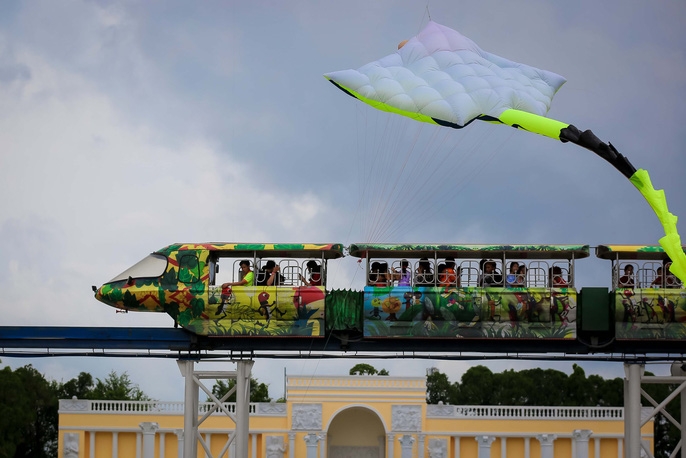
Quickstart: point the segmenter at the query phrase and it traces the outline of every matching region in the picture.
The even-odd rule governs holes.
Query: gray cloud
[[[325,72],[357,67],[393,52],[398,42],[417,33],[428,18],[424,3],[349,1],[344,9],[310,2],[200,3],[43,2],[0,4],[0,249],[3,254],[4,322],[11,325],[73,324],[77,325],[168,326],[167,316],[117,314],[93,300],[90,286],[109,279],[151,251],[178,241],[363,241],[372,227],[385,227],[378,237],[383,241],[503,243],[656,243],[662,231],[650,208],[627,180],[590,152],[502,126],[476,125],[446,134],[446,144],[455,149],[439,170],[417,171],[429,156],[427,140],[412,149],[407,124],[386,128],[387,114],[373,113],[323,79]],[[686,189],[681,176],[686,168],[683,102],[686,94],[683,21],[686,13],[684,2],[584,1],[567,4],[531,0],[513,3],[486,1],[471,4],[437,1],[430,4],[431,19],[461,31],[487,51],[562,74],[568,79],[554,100],[549,116],[594,131],[603,140],[610,141],[638,167],[648,168],[657,188],[664,188],[673,214],[686,215]],[[577,277],[586,286],[610,282],[606,263],[586,259]],[[338,287],[360,287],[354,260],[344,260],[331,277]],[[363,199],[365,190],[384,198],[398,193],[405,202],[384,213]],[[409,149],[410,174],[382,169],[369,178],[375,159],[396,166]],[[261,363],[256,364],[258,379],[271,377]],[[104,378],[109,362],[91,366]],[[293,372],[324,371],[325,363]],[[420,196],[419,203],[408,204],[410,194]],[[176,371],[175,366],[160,362],[165,371]],[[416,215],[427,213],[418,225]]]

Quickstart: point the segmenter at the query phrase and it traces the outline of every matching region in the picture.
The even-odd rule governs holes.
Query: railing
[[[544,407],[522,406],[455,406],[439,404],[439,405],[427,405],[427,417],[432,417],[466,419],[527,419],[531,420],[540,419],[560,420],[573,419],[606,420],[624,420],[624,407]]]
[[[406,389],[413,389],[418,388],[425,389],[426,381],[426,377],[404,378],[400,379],[391,377],[381,376],[345,376],[333,378],[325,377],[306,377],[288,376],[287,383],[289,387],[301,387],[316,388],[320,387],[331,388],[348,388],[352,387],[365,388],[383,388]]]
[[[60,404],[59,409],[60,413],[74,412],[85,413],[131,413],[165,415],[183,415],[184,411],[184,402],[148,401],[94,401],[83,399],[60,399]],[[285,413],[285,404],[263,403],[254,402],[250,404],[250,414],[265,414],[268,412],[275,412],[277,415],[282,409]],[[202,402],[198,404],[198,414],[203,415],[210,411],[215,404],[212,402]],[[236,413],[236,402],[222,402],[225,409],[232,413]],[[219,414],[224,415],[220,410]],[[278,408],[283,405],[283,409]]]

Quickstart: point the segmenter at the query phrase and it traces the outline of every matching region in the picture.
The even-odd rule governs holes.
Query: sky
[[[584,0],[575,2],[482,0],[317,2],[305,1],[204,2],[16,1],[0,1],[0,279],[2,326],[169,326],[172,320],[164,314],[119,314],[94,299],[90,285],[101,285],[151,252],[174,242],[286,242],[333,243],[378,242],[525,244],[657,244],[663,230],[648,204],[623,176],[588,150],[503,126],[475,122],[463,130],[441,129],[373,110],[342,93],[323,78],[323,73],[357,67],[395,52],[398,43],[417,34],[430,19],[461,32],[488,52],[563,75],[567,80],[555,97],[547,116],[595,132],[600,139],[610,142],[637,167],[648,169],[656,189],[664,189],[672,214],[686,217],[685,147],[686,87],[686,3],[682,1]],[[162,400],[183,400],[183,380],[173,360],[116,358],[11,358],[0,356],[3,366],[34,365],[49,378],[66,382],[83,370],[103,379],[110,371],[125,372],[151,397]],[[272,398],[283,396],[283,370],[292,375],[345,375],[358,360],[292,360],[257,359],[252,376],[269,385]],[[475,361],[370,360],[393,375],[421,376],[434,365],[456,382]],[[577,282],[584,286],[608,286],[611,276],[608,262],[590,259],[577,263]],[[329,280],[333,287],[360,288],[363,284],[354,258],[332,265]],[[571,362],[483,361],[494,371],[544,366],[571,372]],[[587,372],[615,378],[623,374],[622,364],[584,363]]]

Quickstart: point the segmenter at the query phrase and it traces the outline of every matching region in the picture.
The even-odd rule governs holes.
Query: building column
[[[89,431],[89,440],[90,444],[89,453],[90,458],[95,458],[95,432],[93,431]]]
[[[424,458],[425,439],[425,435],[423,434],[419,434],[418,437],[418,450],[417,457],[420,458]]]
[[[143,439],[143,458],[154,458],[155,442],[155,436],[156,432],[159,428],[159,424],[154,422],[143,422],[138,425],[142,429]]]
[[[536,435],[536,439],[540,442],[541,458],[554,458],[554,440],[558,437],[553,434],[540,434]]]
[[[491,454],[491,445],[495,440],[495,436],[489,435],[482,435],[480,436],[474,437],[478,444],[478,458],[490,458]]]
[[[592,430],[574,430],[572,434],[573,439],[575,447],[575,451],[574,458],[589,458],[589,440],[592,434]]]
[[[401,458],[412,458],[413,454],[412,453],[414,444],[416,440],[413,436],[405,434],[398,439],[401,445]]]
[[[166,437],[164,432],[161,432],[159,436],[159,445],[160,443],[159,450],[159,456],[160,458],[164,458],[166,453],[165,446]]]
[[[306,457],[309,458],[317,458],[317,449],[318,443],[320,439],[318,435],[314,433],[310,433],[305,436],[304,440],[306,444],[306,450],[307,448]]]
[[[320,458],[326,458],[328,454],[327,451],[327,434],[323,433],[319,435],[320,442],[320,446],[319,451]]]
[[[112,435],[112,458],[118,458],[118,432],[113,432]]]
[[[296,433],[290,433],[288,434],[289,442],[289,458],[295,458],[295,445]]]
[[[393,458],[394,454],[394,442],[395,434],[391,433],[387,434],[387,457],[392,458]]]
[[[457,436],[453,438],[455,439],[454,447],[454,457],[457,458],[461,458],[460,453],[460,438],[461,437]]]
[[[184,433],[183,429],[177,429],[173,432],[176,434],[177,438],[177,457],[179,458],[183,458],[184,446]]]

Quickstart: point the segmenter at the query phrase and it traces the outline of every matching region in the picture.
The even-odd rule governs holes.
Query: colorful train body
[[[271,244],[207,243],[170,245],[154,253],[94,291],[96,299],[123,311],[165,312],[181,327],[203,336],[325,337],[332,334],[361,339],[513,339],[576,340],[595,347],[616,340],[686,340],[686,289],[669,271],[669,259],[660,247],[603,245],[595,248],[595,256],[611,261],[612,288],[578,287],[575,272],[578,261],[591,256],[589,245],[429,245],[353,244],[346,248],[339,244]],[[351,289],[327,289],[327,272],[345,256],[357,258],[364,267],[364,286]]]

